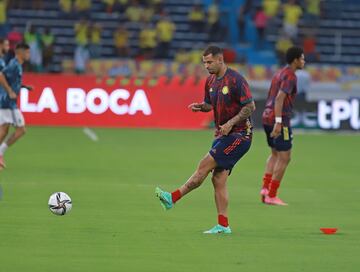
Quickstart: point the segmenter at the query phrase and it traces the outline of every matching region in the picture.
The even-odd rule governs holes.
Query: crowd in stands
[[[6,43],[9,43],[9,52],[6,52],[10,57],[16,44],[23,41],[30,45],[31,57],[30,64],[27,65],[27,69],[34,71],[49,71],[53,55],[53,47],[55,40],[54,36],[51,32],[50,28],[45,27],[40,32],[30,23],[25,27],[25,31],[21,32],[15,28],[11,28],[7,21],[7,10],[10,8],[18,9],[17,8],[37,9],[39,10],[43,8],[43,1],[41,0],[30,1],[18,0],[12,1],[4,0],[0,0],[0,39]]]
[[[113,40],[114,56],[122,58],[131,58],[139,60],[174,58],[178,63],[201,63],[202,45],[194,44],[191,50],[172,50],[172,44],[177,28],[171,17],[164,8],[165,1],[161,0],[97,0],[102,2],[103,12],[110,14],[121,14],[126,20],[120,24],[113,34]],[[321,0],[245,0],[239,9],[237,23],[238,21],[239,39],[240,44],[247,43],[245,31],[249,16],[257,32],[257,39],[256,48],[261,50],[266,42],[267,28],[273,23],[275,18],[283,18],[282,28],[278,33],[278,37],[275,47],[280,62],[282,65],[285,51],[294,44],[302,44],[308,60],[314,61],[319,60],[319,55],[316,49],[316,25],[321,15]],[[37,29],[29,22],[22,34],[7,24],[7,9],[43,9],[45,1],[39,0],[28,1],[24,0],[0,0],[0,38],[8,38],[12,44],[16,40],[23,40],[31,46],[31,69],[35,71],[51,71],[51,64],[54,51],[54,45],[56,38],[49,27]],[[59,0],[59,7],[63,17],[78,21],[74,24],[74,61],[76,71],[80,73],[85,71],[87,62],[91,59],[97,59],[102,57],[102,32],[104,28],[100,23],[93,20],[91,16],[91,11],[93,0]],[[208,34],[208,42],[226,41],[227,30],[226,23],[221,23],[221,1],[214,0],[207,8],[200,2],[195,1],[187,16],[191,32]],[[299,22],[301,18],[304,22],[303,35],[299,36]],[[139,31],[135,32],[129,29],[128,24],[137,24]],[[227,52],[230,59],[240,61],[234,55],[230,48]],[[134,37],[136,35],[136,47],[130,45],[130,37]]]
[[[103,6],[105,11],[109,13],[120,13],[124,15],[128,23],[133,23],[138,25],[140,29],[137,34],[137,48],[134,50],[129,44],[131,34],[127,27],[127,23],[118,24],[119,26],[113,34],[114,49],[114,55],[123,58],[131,57],[138,60],[157,59],[166,59],[173,58],[182,62],[201,62],[201,55],[200,46],[194,45],[194,49],[189,52],[182,50],[175,52],[171,52],[171,46],[176,30],[176,24],[172,21],[170,16],[164,11],[162,0],[138,1],[140,0],[103,0]],[[83,0],[80,11],[83,19],[78,22],[75,26],[75,37],[76,43],[75,56],[76,72],[83,72],[87,60],[101,57],[101,26],[96,24],[89,24],[87,13],[90,8],[91,1],[87,0]],[[215,41],[219,41],[224,32],[224,28],[221,26],[219,18],[219,8],[216,0],[206,11],[203,6],[199,4],[195,4],[189,12],[188,16],[189,24],[193,32],[200,33],[209,32],[209,42]],[[79,6],[71,5],[71,0],[60,0],[61,5],[63,12],[70,16],[74,12],[79,12]]]
[[[253,23],[257,31],[258,39],[258,45],[259,49],[264,43],[267,28],[271,25],[278,16],[282,17],[282,29],[279,30],[278,37],[275,48],[280,63],[283,64],[284,60],[284,54],[288,48],[295,44],[302,45],[307,56],[309,57],[308,60],[315,61],[319,60],[319,55],[316,51],[316,41],[315,37],[317,25],[321,16],[321,0],[302,0],[304,1],[288,0],[283,1],[277,0],[262,0],[259,4],[259,1],[245,0],[244,4],[240,7],[238,18],[239,40],[240,43],[246,43],[245,35],[246,19],[249,16],[253,18]],[[299,33],[299,23],[300,19],[304,19],[305,33],[305,37],[300,40]]]

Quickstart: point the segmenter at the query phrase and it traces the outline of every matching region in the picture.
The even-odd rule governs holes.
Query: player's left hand
[[[202,110],[202,105],[204,104],[200,103],[192,103],[187,107],[190,109],[194,112],[198,112]]]
[[[26,90],[32,91],[34,89],[33,86],[27,85],[22,85],[22,87],[28,89]]]
[[[224,124],[219,126],[220,127],[220,131],[221,135],[226,136],[229,134],[232,129],[233,126],[227,123]]]
[[[280,137],[282,126],[280,123],[275,123],[275,124],[272,131],[270,135],[273,138],[277,138],[279,135]]]

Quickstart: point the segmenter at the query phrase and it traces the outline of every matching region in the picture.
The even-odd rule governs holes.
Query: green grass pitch
[[[168,190],[173,190],[183,183],[194,170],[199,160],[209,149],[212,139],[212,131],[177,131],[126,129],[94,129],[99,138],[98,142],[91,141],[80,128],[39,128],[31,127],[25,138],[7,151],[6,158],[8,168],[0,173],[0,183],[3,189],[3,197],[0,203],[0,271],[5,272],[140,271],[235,271],[318,272],[359,271],[360,261],[360,177],[360,139],[359,135],[295,135],[293,157],[286,174],[280,193],[281,197],[289,203],[288,207],[263,206],[258,195],[265,162],[268,152],[263,132],[255,131],[254,141],[249,152],[237,165],[229,179],[230,202],[229,218],[233,234],[226,236],[209,236],[201,233],[217,223],[211,182],[208,178],[202,186],[180,201],[173,210],[164,212],[153,193],[156,185]],[[57,191],[64,191],[72,197],[73,208],[70,214],[62,217],[51,214],[47,206],[49,195]],[[339,227],[339,232],[334,235],[320,234],[319,227]]]

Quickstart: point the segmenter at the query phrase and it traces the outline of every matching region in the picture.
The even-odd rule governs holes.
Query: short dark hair
[[[206,56],[212,54],[213,56],[217,55],[221,55],[223,54],[223,50],[219,47],[217,46],[212,45],[208,46],[205,50],[204,49],[203,56]]]
[[[302,55],[304,53],[302,48],[293,46],[295,47],[290,47],[286,52],[286,61],[289,65],[290,64],[296,59],[300,58]]]
[[[29,45],[25,43],[22,42],[22,43],[17,44],[15,48],[15,50],[19,50],[20,49],[25,50],[30,49]]]

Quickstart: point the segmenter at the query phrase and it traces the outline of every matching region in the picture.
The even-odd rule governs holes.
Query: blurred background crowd
[[[226,62],[244,65],[251,65],[267,67],[284,64],[284,54],[289,47],[295,44],[304,47],[307,63],[323,64],[348,65],[356,66],[360,64],[360,1],[318,0],[149,0],[13,0],[0,0],[0,37],[9,41],[11,49],[18,42],[23,40],[31,46],[31,61],[26,70],[37,72],[73,72],[80,73],[91,72],[100,66],[97,61],[116,60],[131,61],[131,66],[115,65],[117,69],[112,69],[113,73],[127,74],[139,61],[170,61],[180,67],[175,72],[183,72],[183,66],[201,64],[202,49],[209,43],[216,43],[225,49]]]

